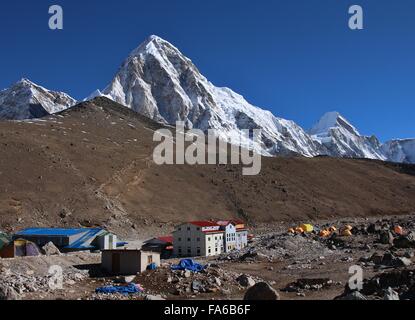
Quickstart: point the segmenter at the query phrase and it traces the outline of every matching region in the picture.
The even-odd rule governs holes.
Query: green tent
[[[5,246],[11,242],[11,237],[6,234],[7,233],[0,232],[0,250]]]

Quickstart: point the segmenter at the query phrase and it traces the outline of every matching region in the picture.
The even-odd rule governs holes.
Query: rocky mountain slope
[[[76,101],[65,93],[50,91],[26,79],[22,79],[11,87],[0,92],[0,120],[20,120],[38,118],[64,110],[76,104]]]
[[[323,218],[405,214],[412,213],[415,207],[415,176],[403,172],[415,172],[412,165],[396,165],[370,160],[336,159],[323,157],[309,158],[297,158],[263,157],[261,174],[254,176],[242,176],[242,167],[229,165],[209,165],[203,166],[171,165],[157,166],[152,160],[152,153],[154,149],[153,134],[161,125],[105,98],[98,98],[40,120],[0,122],[0,229],[5,230],[39,226],[105,226],[122,234],[128,230],[136,232],[146,229],[158,234],[163,234],[165,229],[155,230],[150,228],[163,228],[171,223],[194,219],[225,218],[238,217],[254,222],[282,221],[307,221]]]

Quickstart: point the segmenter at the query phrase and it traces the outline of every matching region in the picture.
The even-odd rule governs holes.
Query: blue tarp
[[[96,293],[109,294],[113,294],[117,293],[125,295],[133,294],[143,292],[143,290],[139,285],[132,283],[126,286],[109,286],[101,287],[96,289]]]
[[[84,234],[78,239],[76,241],[65,247],[65,249],[93,249],[96,247],[92,245],[91,244],[92,240],[96,238],[99,234],[105,232],[103,229],[99,228],[92,228],[86,229],[88,228],[84,229],[80,229],[78,230],[83,230]]]
[[[147,270],[156,270],[157,268],[157,267],[156,263],[152,263],[147,266]]]
[[[173,265],[171,266],[171,270],[187,270],[195,272],[199,272],[205,269],[206,269],[207,266],[203,266],[200,264],[191,259],[182,259],[178,265]]]

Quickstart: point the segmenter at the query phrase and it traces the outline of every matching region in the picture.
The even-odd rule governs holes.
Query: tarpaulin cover
[[[147,266],[147,270],[156,270],[157,268],[157,264],[156,263],[152,263]]]
[[[125,295],[134,294],[139,293],[144,291],[142,287],[138,284],[130,283],[129,285],[125,286],[107,286],[101,287],[96,289],[96,293],[109,294],[113,294],[117,293]]]
[[[182,259],[178,265],[173,265],[171,266],[171,270],[187,270],[195,272],[199,272],[205,269],[206,269],[207,266],[202,266],[201,264],[197,263],[191,259]]]

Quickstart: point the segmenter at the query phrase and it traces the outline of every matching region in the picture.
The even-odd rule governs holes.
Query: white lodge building
[[[219,221],[217,222],[225,232],[224,240],[224,244],[225,252],[230,252],[234,250],[240,250],[244,248],[248,245],[248,230],[246,227],[244,222],[239,220],[227,220],[223,221]]]
[[[236,249],[239,250],[243,249],[243,248],[247,247],[248,243],[248,230],[244,222],[239,220],[234,220],[233,223],[235,224],[236,232]]]
[[[228,253],[236,249],[237,245],[237,231],[236,227],[234,223],[230,221],[220,221],[216,222],[221,226],[221,228],[225,233],[223,240],[224,240],[224,252]]]
[[[173,234],[173,245],[174,255],[178,257],[210,256],[218,255],[224,252],[224,239],[225,231],[221,230],[221,226],[216,223],[208,221],[192,221],[194,222],[185,223],[177,227]]]

